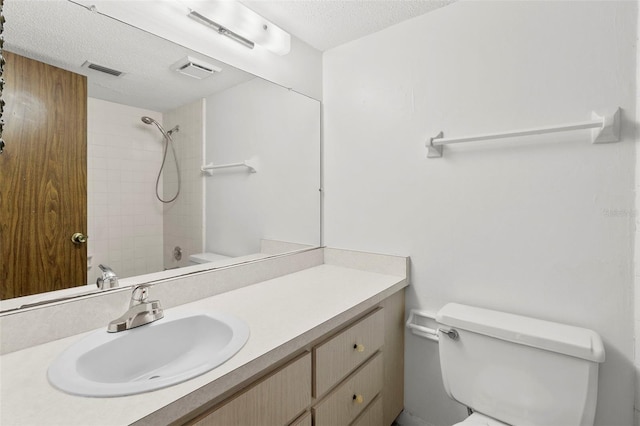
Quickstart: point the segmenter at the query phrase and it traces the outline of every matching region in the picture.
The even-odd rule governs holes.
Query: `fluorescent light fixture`
[[[226,36],[248,48],[253,49],[255,44],[251,41],[230,30],[215,22],[195,11],[191,10],[187,16],[192,19],[215,30],[220,34]]]
[[[254,43],[278,55],[286,55],[290,50],[290,35],[280,28],[237,1],[223,1],[181,0],[180,2],[190,9],[188,16],[192,19],[211,28],[215,31],[232,39],[250,48],[254,48]]]

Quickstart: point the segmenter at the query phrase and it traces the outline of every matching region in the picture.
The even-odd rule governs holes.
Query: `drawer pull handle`
[[[358,404],[362,404],[364,401],[364,399],[362,395],[358,395],[354,394],[353,397],[353,401]]]
[[[361,344],[354,344],[353,348],[358,352],[364,352],[365,348],[365,346]]]

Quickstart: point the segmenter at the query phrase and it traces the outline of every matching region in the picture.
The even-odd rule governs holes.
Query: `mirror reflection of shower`
[[[170,203],[176,200],[180,194],[181,180],[179,166],[174,146],[173,140],[171,136],[174,132],[179,132],[179,126],[177,125],[169,131],[165,131],[161,124],[152,118],[144,115],[141,119],[143,123],[150,125],[155,124],[162,134],[164,138],[163,153],[163,158],[156,181],[156,198],[163,203]],[[159,183],[166,160],[167,153],[169,146],[170,146],[173,153],[177,174],[178,187],[175,196],[168,200],[164,200],[159,193]]]

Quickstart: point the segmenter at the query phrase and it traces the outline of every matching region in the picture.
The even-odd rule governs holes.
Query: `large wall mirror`
[[[320,245],[320,102],[183,47],[65,0],[32,1],[4,0],[5,29],[5,151],[0,156],[0,253],[0,276],[2,311],[76,294],[98,291],[96,282],[103,274],[99,264],[112,269],[123,285],[146,282],[247,261]]]

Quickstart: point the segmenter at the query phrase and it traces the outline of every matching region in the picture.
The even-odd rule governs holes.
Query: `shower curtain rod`
[[[443,132],[432,138],[425,144],[428,150],[427,158],[439,158],[443,156],[443,146],[449,144],[478,141],[543,134],[584,129],[592,129],[592,143],[605,143],[616,142],[620,140],[620,108],[616,108],[614,111],[601,115],[592,112],[592,120],[584,122],[520,130],[489,134],[471,136],[444,138]]]

